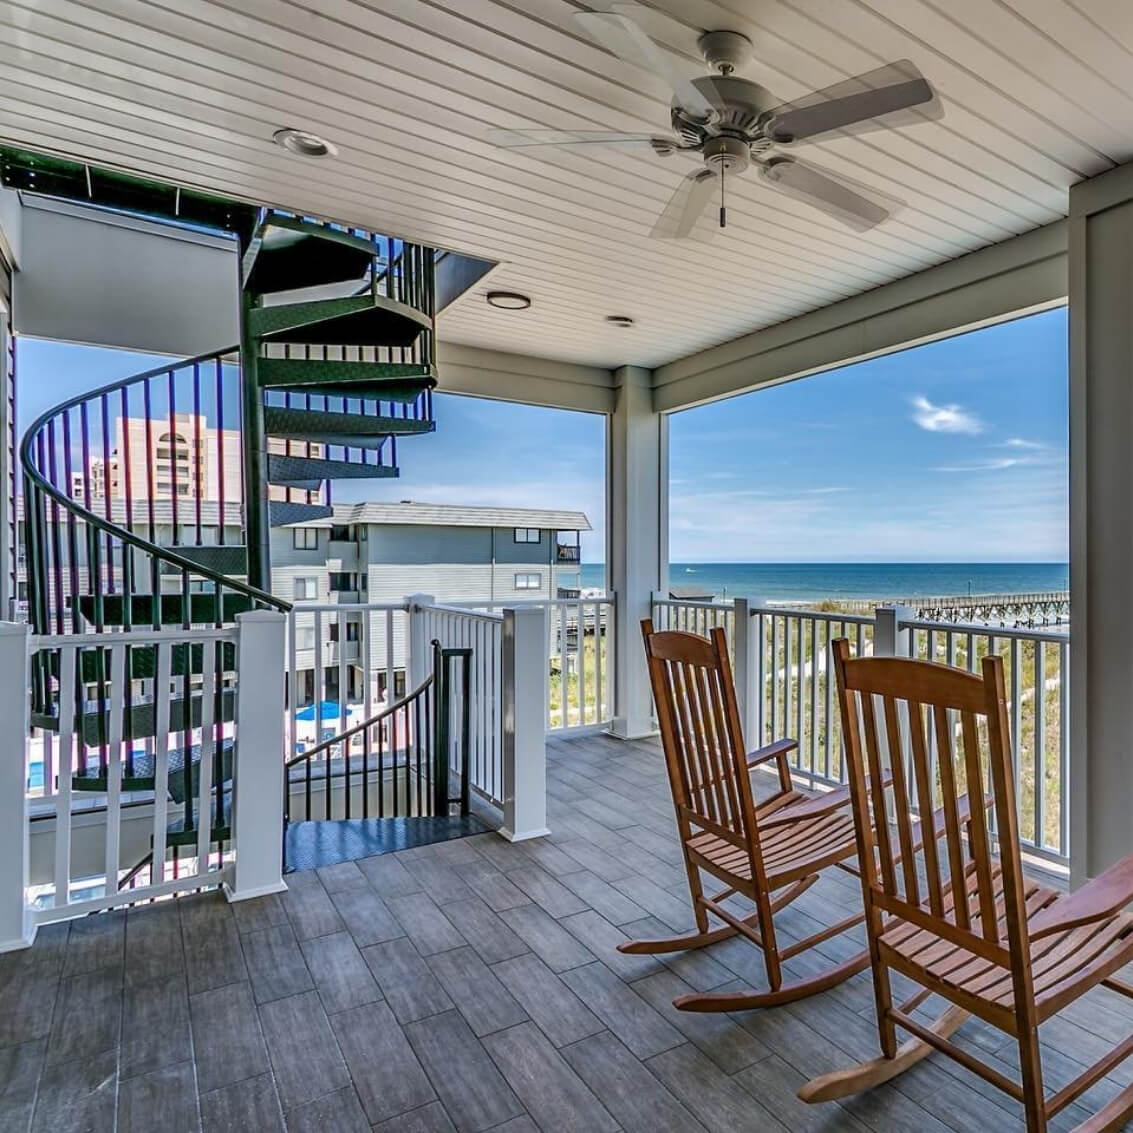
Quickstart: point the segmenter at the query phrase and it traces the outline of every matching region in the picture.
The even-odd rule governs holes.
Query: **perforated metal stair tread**
[[[280,454],[268,454],[268,480],[270,484],[300,488],[310,485],[317,485],[326,480],[392,478],[398,476],[398,468],[388,465],[367,464],[355,461],[326,460],[321,458]]]
[[[420,435],[434,431],[435,423],[430,420],[359,414],[292,407],[266,406],[264,410],[265,431],[267,435],[326,444],[348,444],[352,447],[378,448],[390,436]]]
[[[97,599],[89,594],[77,598],[79,614],[88,621],[95,622],[97,607],[101,606],[101,625],[125,626],[128,615],[130,625],[136,628],[145,628],[154,624],[154,596],[149,594],[133,594],[128,603],[122,594],[109,594]],[[218,604],[216,593],[194,593],[189,595],[188,620],[190,625],[216,624],[219,608],[222,622],[232,622],[238,614],[252,609],[252,600],[244,594],[226,593]],[[183,594],[161,594],[158,603],[159,623],[164,626],[184,625],[186,609]]]
[[[97,745],[108,742],[109,710],[105,702],[88,701],[76,712],[72,723],[74,733],[81,736],[84,744]],[[123,710],[121,723],[123,740],[140,740],[155,737],[157,730],[157,712],[155,703],[149,700],[132,703]],[[203,719],[202,697],[198,694],[187,697],[173,697],[169,702],[168,732],[182,732],[200,727]],[[214,722],[233,722],[236,717],[236,689],[228,688],[210,698]],[[60,723],[58,714],[32,713],[32,725],[50,732],[58,732]]]
[[[255,337],[277,342],[310,343],[338,346],[379,346],[406,347],[412,345],[423,330],[431,328],[432,320],[416,308],[393,299],[369,295],[253,307],[249,314],[249,328]]]
[[[240,544],[217,545],[177,546],[176,551],[181,557],[189,560],[208,571],[230,577],[247,575],[247,546]],[[164,573],[173,573],[176,569],[169,564],[163,564]]]
[[[352,236],[348,242],[331,238],[321,226],[286,227],[275,220],[262,231],[256,245],[249,249],[245,262],[250,258],[250,269],[246,270],[244,288],[255,294],[264,294],[332,284],[362,279],[370,269],[377,249],[366,241]]]
[[[272,527],[286,526],[292,524],[306,523],[333,516],[333,508],[328,505],[271,500],[269,504],[269,522]]]
[[[436,367],[415,363],[351,361],[316,358],[268,358],[260,358],[257,363],[257,379],[262,389],[280,389],[336,397],[362,398],[410,403],[423,391],[436,386]]]
[[[202,749],[200,743],[187,748],[181,747],[168,751],[168,768],[167,789],[170,799],[176,803],[184,803],[186,798],[186,751],[188,752],[194,792],[198,786],[197,770],[200,765]],[[124,792],[152,792],[156,785],[155,757],[151,752],[137,751],[129,761],[123,761],[121,788]],[[72,789],[87,792],[105,792],[107,788],[106,770],[100,766],[96,756],[89,759],[85,767],[75,772],[72,777]],[[233,738],[221,740],[218,752],[213,752],[214,757],[219,753],[221,782],[226,784],[231,781],[235,746]],[[215,765],[212,771],[215,779],[216,770]]]

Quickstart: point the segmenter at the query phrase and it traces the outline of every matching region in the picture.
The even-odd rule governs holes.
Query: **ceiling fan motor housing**
[[[751,158],[749,143],[740,138],[728,136],[717,136],[706,139],[701,150],[705,165],[718,172],[741,173],[749,167]]]

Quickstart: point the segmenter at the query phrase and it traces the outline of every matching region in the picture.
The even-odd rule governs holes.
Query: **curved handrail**
[[[109,534],[159,560],[249,598],[254,601],[284,612],[291,610],[291,604],[248,584],[229,577],[178,554],[175,550],[152,543],[131,531],[101,516],[58,488],[40,471],[35,460],[34,447],[42,430],[53,420],[83,405],[136,384],[168,373],[174,368],[179,369],[210,361],[222,361],[225,356],[238,354],[239,347],[231,346],[178,361],[174,367],[166,365],[131,375],[77,395],[45,411],[26,430],[20,446],[20,461],[24,474],[31,483],[67,511],[83,520],[88,526]]]
[[[301,762],[310,760],[323,751],[350,739],[403,708],[423,694],[434,682],[436,674],[431,674],[412,691],[368,719],[320,743],[310,750],[295,754],[285,761],[285,770]]]

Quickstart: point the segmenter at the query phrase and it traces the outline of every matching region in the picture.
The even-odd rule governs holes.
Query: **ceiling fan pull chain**
[[[726,228],[726,212],[724,192],[725,192],[724,180],[725,174],[725,168],[722,164],[720,171],[720,191],[721,189],[719,216],[719,225],[721,229]]]

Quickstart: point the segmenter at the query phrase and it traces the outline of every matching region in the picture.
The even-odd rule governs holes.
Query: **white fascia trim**
[[[654,410],[670,412],[885,354],[1059,305],[1067,301],[1067,221],[1059,221],[831,305],[662,366],[654,372]]]

